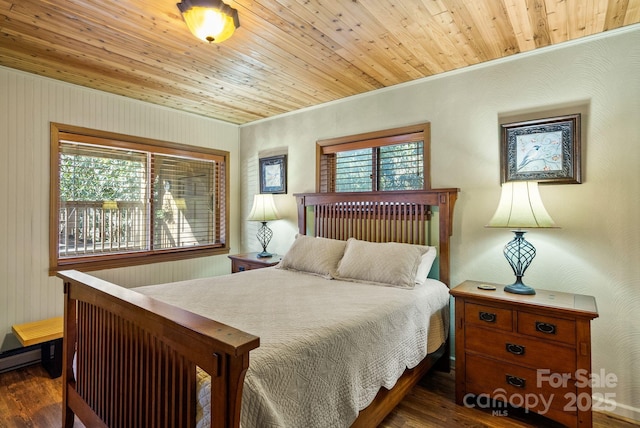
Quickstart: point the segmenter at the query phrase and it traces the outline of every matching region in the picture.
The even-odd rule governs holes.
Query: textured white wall
[[[524,280],[536,287],[596,296],[600,317],[592,322],[593,368],[617,375],[618,382],[615,388],[594,388],[595,394],[614,393],[617,413],[640,420],[640,226],[637,220],[640,204],[640,25],[600,36],[387,89],[241,127],[242,215],[246,217],[258,183],[257,166],[258,153],[276,147],[288,146],[289,195],[276,196],[276,205],[287,219],[270,223],[275,235],[270,247],[272,251],[285,252],[293,240],[296,230],[296,205],[291,193],[315,191],[315,140],[430,121],[432,131],[432,187],[459,187],[461,191],[455,210],[455,221],[452,245],[452,285],[470,279],[507,283],[514,277],[502,253],[502,247],[513,236],[509,230],[483,228],[496,208],[500,194],[499,163],[499,123],[507,118],[536,116],[549,113],[581,112],[583,123],[583,185],[541,185],[541,194],[547,209],[562,229],[529,231],[527,238],[536,246],[538,253]],[[256,249],[253,225],[243,224],[242,243],[244,248]]]
[[[171,110],[132,100],[0,67],[0,349],[13,324],[32,321],[62,314],[63,297],[61,280],[48,276],[49,168],[49,143],[50,122],[55,122],[162,140],[220,149],[229,151],[231,159],[231,219],[235,218],[239,204],[238,145],[239,131],[237,126]],[[226,255],[182,261],[97,272],[96,275],[126,286],[149,284],[230,272],[230,264]],[[231,220],[231,247],[238,248],[239,223]]]

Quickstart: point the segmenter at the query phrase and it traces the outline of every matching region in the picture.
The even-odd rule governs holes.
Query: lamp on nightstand
[[[257,255],[262,258],[270,257],[273,255],[266,251],[268,244],[272,237],[273,233],[269,227],[267,227],[267,221],[276,220],[280,219],[280,218],[275,206],[272,194],[256,194],[254,198],[253,206],[248,219],[250,221],[260,221],[262,224],[257,233],[257,238],[262,246],[263,251]]]
[[[512,284],[505,287],[504,291],[512,293],[534,295],[535,291],[532,287],[525,285],[522,280],[525,271],[531,263],[536,254],[535,247],[524,238],[525,231],[521,228],[553,228],[557,227],[545,208],[540,197],[537,182],[518,181],[504,183],[498,208],[486,227],[512,228],[515,235],[514,239],[505,245],[503,253],[511,266],[516,277],[516,281]]]

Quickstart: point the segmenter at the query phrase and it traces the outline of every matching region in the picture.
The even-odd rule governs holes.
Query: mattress
[[[405,369],[415,367],[427,354],[436,350],[446,340],[448,329],[448,288],[437,280],[429,280],[413,289],[405,289],[327,279],[313,275],[274,268],[268,268],[230,275],[136,288],[138,292],[229,325],[260,337],[260,347],[250,353],[250,364],[244,383],[241,413],[241,427],[348,427],[356,419],[358,412],[369,405],[381,387],[392,388]],[[209,426],[210,381],[206,373],[198,372],[198,426]]]

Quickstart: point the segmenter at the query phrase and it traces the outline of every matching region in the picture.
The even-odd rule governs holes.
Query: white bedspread
[[[241,422],[243,428],[260,427],[348,427],[356,418],[359,411],[369,405],[381,387],[391,388],[406,368],[413,368],[425,357],[429,340],[429,352],[435,351],[446,338],[449,294],[446,285],[432,279],[411,290],[332,280],[274,268],[269,268],[218,277],[136,288],[139,292],[235,327],[260,337],[260,347],[252,351],[243,391]],[[208,426],[206,416],[210,396],[206,388],[198,392],[205,412],[204,419],[199,421],[199,426]],[[434,319],[440,320],[440,312],[446,317],[427,340],[432,314],[439,314]]]

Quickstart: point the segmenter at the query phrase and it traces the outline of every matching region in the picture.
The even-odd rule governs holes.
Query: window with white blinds
[[[52,212],[57,214],[52,218],[51,253],[51,270],[78,268],[89,269],[122,266],[214,254],[227,251],[226,241],[227,152],[218,151],[80,129],[52,124]]]
[[[335,192],[368,191],[373,190],[372,184],[373,166],[372,158],[373,154],[373,149],[367,148],[339,152],[335,153],[334,165],[335,171]]]
[[[429,124],[420,125],[327,140],[318,141],[319,167],[317,180],[319,192],[352,192],[375,191],[418,190],[430,188],[429,173]]]
[[[419,190],[424,189],[424,141],[418,141],[379,147],[377,153],[377,163],[378,177],[377,184],[378,190],[384,191],[401,190]]]

